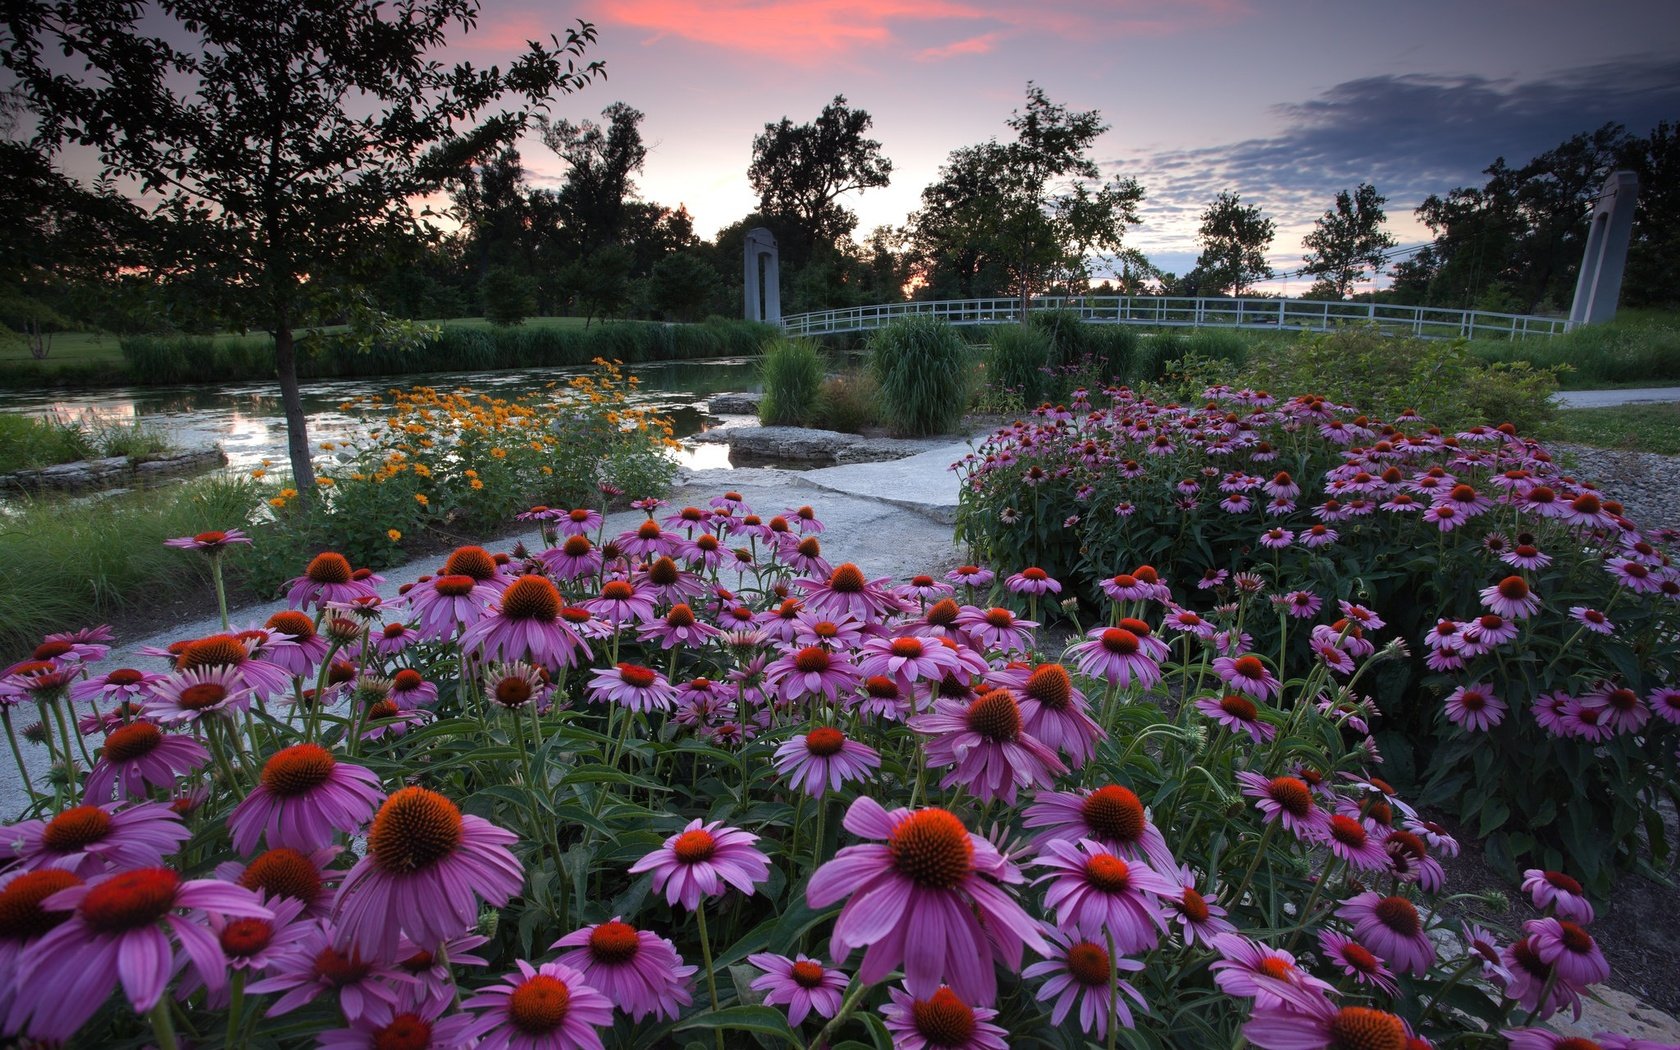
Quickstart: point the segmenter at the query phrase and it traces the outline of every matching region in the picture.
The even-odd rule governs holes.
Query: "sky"
[[[1230,189],[1277,221],[1271,263],[1280,273],[1300,267],[1301,238],[1341,191],[1370,180],[1389,200],[1390,228],[1404,245],[1428,239],[1411,211],[1428,194],[1481,183],[1480,171],[1500,155],[1517,165],[1571,136],[1614,120],[1643,135],[1660,119],[1680,122],[1680,23],[1674,0],[1409,0],[1383,4],[1352,0],[641,0],[485,0],[477,28],[453,43],[450,57],[506,62],[529,38],[545,39],[579,17],[594,23],[600,38],[585,57],[604,61],[608,77],[554,103],[553,114],[577,121],[621,100],[645,112],[642,132],[651,150],[638,184],[644,199],[687,206],[702,237],[742,218],[756,203],[746,176],[753,136],[783,117],[809,123],[835,94],[874,116],[873,135],[893,164],[892,185],[849,197],[862,235],[877,225],[902,225],[952,149],[1010,135],[1004,121],[1023,104],[1029,79],[1070,109],[1098,109],[1110,127],[1093,150],[1106,175],[1135,176],[1146,190],[1141,220],[1126,239],[1163,269],[1182,273],[1195,263],[1198,215],[1219,191]],[[564,165],[532,138],[521,149],[535,184],[557,184]],[[1310,279],[1272,286],[1299,294]]]

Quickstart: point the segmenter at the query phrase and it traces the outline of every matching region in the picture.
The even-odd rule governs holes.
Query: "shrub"
[[[1411,414],[1395,418],[1402,430],[1311,395],[1269,409],[1270,397],[1224,387],[1208,390],[1187,409],[1125,399],[1106,412],[997,432],[967,461],[959,514],[960,534],[1000,567],[1038,565],[1107,617],[1104,581],[1144,560],[1201,585],[1180,599],[1203,617],[1252,634],[1254,650],[1321,661],[1371,640],[1404,643],[1413,655],[1357,679],[1387,718],[1378,738],[1387,780],[1415,786],[1488,838],[1489,858],[1509,872],[1525,859],[1555,870],[1566,862],[1600,892],[1648,846],[1659,864],[1672,855],[1657,808],[1676,777],[1675,726],[1644,723],[1646,710],[1675,688],[1679,584],[1656,532],[1641,535],[1613,501],[1562,476],[1541,447],[1511,427],[1444,431]],[[1492,693],[1506,716],[1487,732],[1467,731],[1452,723],[1443,699],[1469,688]],[[1388,622],[1385,631],[1366,631],[1334,610],[1339,599],[1367,605]],[[1294,593],[1325,609],[1314,628],[1288,626]],[[1308,344],[1310,353],[1368,344],[1361,332]],[[1614,631],[1599,634],[1582,618],[1582,610],[1613,611]],[[1277,616],[1266,613],[1266,593],[1283,603]],[[1320,378],[1364,384],[1373,380],[1336,374]]]
[[[1054,347],[1052,337],[1040,328],[1021,325],[1007,325],[990,329],[990,350],[986,357],[987,381],[995,394],[1018,396],[1023,406],[1036,407],[1042,400],[1048,377],[1046,373]]]
[[[880,387],[882,417],[896,434],[918,436],[953,431],[966,410],[970,393],[972,354],[964,340],[945,321],[928,317],[909,317],[877,330],[868,341],[870,366]]]
[[[1585,326],[1557,337],[1514,340],[1473,340],[1470,351],[1485,363],[1527,363],[1539,371],[1564,366],[1563,383],[1566,387],[1592,387],[1624,383],[1666,384],[1680,381],[1680,324],[1675,323],[1673,314],[1635,312],[1607,324]]]
[[[856,433],[880,423],[879,388],[873,376],[865,371],[849,371],[824,380],[817,399],[816,410],[817,425],[823,428],[843,432]]]
[[[480,281],[479,294],[485,319],[497,327],[519,326],[536,308],[536,282],[528,275],[511,267],[497,266],[489,269]]]
[[[0,474],[86,459],[94,453],[94,446],[87,433],[80,426],[10,412],[0,413]]]
[[[763,391],[759,409],[760,421],[767,425],[807,425],[812,421],[825,372],[824,359],[815,344],[807,340],[783,339],[766,346],[760,366]]]

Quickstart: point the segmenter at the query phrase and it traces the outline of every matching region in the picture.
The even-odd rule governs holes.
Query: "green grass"
[[[150,491],[98,500],[51,498],[12,500],[0,515],[0,575],[7,597],[0,605],[0,653],[26,654],[45,633],[96,625],[113,614],[144,603],[161,603],[200,587],[208,574],[202,556],[161,546],[165,539],[204,531],[245,526],[260,501],[255,484],[238,478],[212,477]]]
[[[1638,404],[1599,408],[1562,410],[1542,431],[1546,440],[1574,443],[1601,448],[1680,455],[1680,404],[1662,404]]]
[[[1657,310],[1623,310],[1611,323],[1584,327],[1554,338],[1537,337],[1524,340],[1475,340],[1470,345],[1472,352],[1485,362],[1527,361],[1538,367],[1569,366],[1559,377],[1562,389],[1596,389],[1680,384],[1680,313]]]
[[[86,431],[76,426],[13,413],[2,413],[0,417],[0,474],[49,466],[88,458],[96,450]]]

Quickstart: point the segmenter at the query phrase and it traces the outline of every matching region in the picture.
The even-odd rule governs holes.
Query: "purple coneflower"
[[[284,847],[272,848],[252,858],[248,864],[230,860],[216,866],[216,877],[257,893],[265,901],[285,899],[299,901],[310,918],[324,919],[330,915],[333,887],[345,872],[327,867],[343,851],[341,847],[328,846],[307,854]]]
[[[1025,652],[1032,645],[1032,633],[1039,623],[1019,617],[1008,608],[998,607],[985,609],[970,606],[962,608],[955,621],[956,626],[966,632],[977,648],[983,651],[997,651],[1007,653]]]
[[[237,544],[251,545],[252,541],[239,529],[205,531],[192,536],[165,539],[164,545],[171,548],[197,550],[212,556],[220,555],[231,546]]]
[[[213,666],[180,672],[155,682],[143,713],[146,719],[166,725],[194,721],[216,715],[227,716],[248,707],[252,689],[233,667]]]
[[[946,574],[946,579],[952,583],[974,589],[988,586],[995,580],[995,575],[992,570],[982,567],[970,565],[963,565]]]
[[[1044,828],[1033,839],[1035,849],[1043,850],[1050,841],[1059,840],[1074,842],[1087,839],[1096,841],[1106,849],[1126,859],[1139,860],[1160,871],[1172,869],[1177,865],[1159,830],[1150,822],[1144,805],[1134,792],[1122,785],[1109,784],[1081,792],[1040,791],[1024,811],[1024,828]]]
[[[909,720],[911,729],[931,737],[923,746],[929,768],[951,767],[940,783],[946,789],[959,783],[983,802],[1000,798],[1013,806],[1019,787],[1049,787],[1066,768],[1054,751],[1024,730],[1021,708],[1006,689],[993,689],[966,703],[939,698],[930,713]]]
[[[1602,611],[1588,607],[1576,605],[1570,608],[1569,613],[1570,617],[1583,625],[1587,630],[1603,635],[1612,635],[1615,630],[1615,626]]]
[[[720,895],[731,885],[750,897],[755,891],[756,885],[766,880],[770,869],[768,857],[752,845],[759,837],[718,822],[704,823],[696,817],[682,831],[668,837],[663,844],[640,859],[629,870],[630,874],[652,871],[652,887],[655,892],[663,891],[669,904],[681,904],[691,912],[699,906],[702,898]]]
[[[342,951],[332,945],[333,931],[327,923],[306,924],[306,934],[271,964],[262,980],[251,983],[245,991],[252,994],[282,993],[264,1014],[270,1018],[288,1013],[324,995],[332,996],[346,1019],[352,1023],[365,1016],[372,1016],[382,1007],[396,1007],[404,988],[417,984],[395,961],[370,960],[353,951]]]
[[[1560,982],[1579,988],[1608,980],[1610,969],[1600,949],[1590,934],[1579,924],[1571,920],[1549,917],[1525,922],[1524,927],[1533,949],[1543,962],[1555,967]]]
[[[889,988],[890,1001],[880,1008],[894,1046],[902,1050],[1006,1050],[1006,1030],[990,1022],[998,1015],[994,1009],[969,1005],[950,988],[941,986],[923,1000],[896,988]]]
[[[579,508],[571,510],[555,518],[561,533],[566,536],[583,535],[599,530],[603,523],[602,515],[594,509]]]
[[[1599,683],[1580,698],[1582,706],[1597,708],[1602,711],[1604,723],[1617,732],[1635,733],[1641,730],[1650,719],[1651,712],[1643,700],[1631,689],[1607,681]]]
[[[399,934],[406,934],[418,945],[435,945],[475,925],[480,897],[499,908],[518,892],[523,881],[522,868],[507,848],[518,836],[476,816],[464,815],[447,798],[424,788],[413,786],[400,789],[383,802],[368,831],[367,854],[348,872],[335,898],[336,947],[354,950],[374,959],[392,959],[397,953]]]
[[[1246,770],[1235,773],[1244,794],[1256,799],[1256,806],[1264,815],[1267,822],[1279,821],[1285,829],[1304,841],[1317,841],[1325,831],[1328,815],[1316,805],[1311,789],[1305,781],[1295,776],[1268,777]]]
[[[1286,998],[1313,996],[1334,991],[1329,984],[1309,974],[1297,964],[1294,956],[1286,950],[1274,949],[1236,933],[1223,933],[1212,937],[1212,945],[1222,957],[1210,966],[1216,985],[1228,995],[1254,998],[1257,1005],[1274,1004]]]
[[[932,996],[946,982],[969,1002],[991,1002],[996,996],[994,953],[1012,969],[1018,969],[1024,947],[1048,951],[1039,926],[998,884],[1020,883],[1022,876],[987,840],[970,833],[954,815],[939,808],[886,810],[866,795],[850,804],[843,826],[857,836],[883,841],[845,847],[813,874],[806,888],[807,904],[819,909],[849,897],[834,926],[829,950],[838,964],[856,947],[868,946],[855,979],[871,985],[902,965],[910,993]],[[911,929],[917,932],[913,951],[907,943]]]
[[[508,661],[525,660],[551,668],[575,666],[590,656],[589,647],[560,614],[562,607],[560,595],[551,581],[539,575],[523,575],[507,586],[491,613],[465,630],[460,640],[461,648],[487,659]]]
[[[376,595],[375,585],[369,582],[371,577],[357,578],[348,561],[343,555],[332,552],[321,552],[310,561],[303,575],[286,582],[288,605],[296,609],[307,609],[313,606],[323,607],[330,602],[342,602]]]
[[[1385,871],[1388,867],[1388,858],[1385,850],[1364,821],[1342,813],[1329,815],[1319,840],[1334,856],[1348,863],[1351,868],[1368,871]]]
[[[902,602],[887,589],[888,577],[869,580],[855,564],[843,563],[833,569],[826,580],[811,578],[796,579],[793,583],[807,593],[806,605],[814,613],[838,618],[849,615],[863,622],[877,622],[888,614],[900,610]]]
[[[662,650],[669,650],[680,646],[686,648],[700,648],[710,641],[723,635],[723,631],[711,625],[698,620],[691,607],[683,603],[672,605],[663,618],[642,624],[638,629],[638,636],[644,640],[656,641]]]
[[[747,962],[766,973],[753,981],[751,987],[765,992],[763,1002],[767,1005],[787,1005],[789,1024],[796,1028],[813,1012],[824,1018],[832,1017],[838,1012],[848,980],[843,972],[827,967],[801,953],[794,959],[768,953],[756,953],[748,956]]]
[[[1555,966],[1539,956],[1534,935],[1530,933],[1500,950],[1500,965],[1507,978],[1502,989],[1504,994],[1538,1019],[1547,1019],[1564,1007],[1569,1007],[1576,1018],[1580,1016],[1580,988],[1563,979]]]
[[[654,603],[651,594],[638,588],[632,580],[613,579],[604,583],[598,596],[583,602],[581,606],[595,616],[615,624],[630,622],[645,622],[655,619]]]
[[[833,651],[821,645],[811,645],[789,651],[766,667],[764,684],[771,693],[790,703],[808,696],[824,697],[830,703],[836,703],[840,696],[853,690],[861,680],[862,674],[844,651]]]
[[[1118,688],[1128,688],[1134,685],[1145,689],[1153,687],[1161,678],[1159,663],[1168,656],[1168,647],[1153,636],[1144,621],[1127,618],[1117,627],[1098,627],[1087,633],[1087,640],[1070,647],[1068,655],[1077,659],[1079,674],[1105,681]]]
[[[1353,923],[1353,935],[1398,971],[1419,974],[1426,974],[1435,957],[1434,947],[1416,908],[1409,899],[1401,896],[1383,896],[1373,891],[1367,891],[1340,903],[1336,915]]]
[[[555,960],[582,973],[585,982],[602,993],[634,1022],[651,1015],[664,1020],[674,1020],[684,1007],[692,1004],[691,980],[698,968],[684,965],[672,942],[648,930],[638,930],[615,916],[610,921],[583,927],[554,942],[552,949],[568,949]]]
[[[1019,701],[1024,732],[1067,756],[1070,768],[1079,769],[1093,756],[1097,742],[1107,737],[1107,733],[1091,717],[1085,696],[1074,684],[1065,667],[1055,663],[1044,663],[1028,671],[1025,667],[998,672],[993,680],[1012,691]]]
[[[1064,929],[1083,928],[1100,929],[1113,938],[1116,951],[1125,954],[1147,951],[1157,945],[1167,923],[1160,899],[1177,896],[1178,887],[1146,865],[1137,861],[1127,862],[1091,840],[1081,840],[1076,844],[1059,838],[1046,843],[1035,863],[1053,870],[1035,881],[1051,883],[1045,894],[1045,906],[1056,911],[1058,926]]]
[[[546,549],[537,554],[537,559],[555,578],[568,581],[594,577],[601,572],[604,557],[585,535],[575,534],[567,536],[558,546]]]
[[[123,797],[144,799],[153,788],[174,788],[177,776],[194,772],[211,758],[204,745],[189,737],[165,734],[150,722],[132,722],[116,728],[109,733],[84,785],[84,802],[96,804],[110,801],[115,787]]]
[[[472,1030],[481,1050],[536,1050],[540,1047],[556,1050],[601,1050],[603,1045],[597,1029],[612,1024],[612,1004],[608,997],[589,985],[579,971],[556,961],[535,966],[522,959],[516,961],[517,971],[506,975],[501,983],[481,989],[463,1003],[463,1009],[480,1012]]]
[[[775,753],[775,769],[789,778],[789,786],[796,791],[804,791],[819,799],[826,790],[838,791],[844,782],[867,779],[880,765],[881,759],[876,751],[856,741],[849,739],[838,729],[819,725],[805,734],[797,735],[780,746]]]
[[[1214,936],[1234,931],[1234,925],[1226,919],[1227,911],[1217,905],[1218,895],[1205,895],[1197,889],[1195,875],[1188,867],[1179,866],[1160,873],[1177,887],[1177,895],[1163,898],[1163,902],[1170,910],[1170,919],[1180,927],[1183,941],[1186,945],[1209,944]]]
[[[1444,701],[1444,710],[1448,719],[1465,730],[1473,732],[1485,731],[1502,722],[1508,709],[1507,705],[1483,682],[1458,687]]]
[[[1040,596],[1049,593],[1060,593],[1062,589],[1061,583],[1048,575],[1043,569],[1036,566],[1029,566],[1021,571],[1011,575],[1005,581],[1007,589],[1014,593]]]
[[[639,713],[670,710],[675,702],[675,691],[661,673],[651,668],[622,661],[614,667],[593,669],[587,690],[591,698],[597,702],[617,704]]]
[[[24,871],[47,868],[62,869],[86,878],[111,870],[162,865],[164,857],[175,852],[191,835],[170,807],[149,801],[121,807],[111,804],[73,806],[49,818],[23,821],[3,828],[0,856],[14,858],[16,868]]]
[[[330,844],[335,832],[353,833],[361,827],[379,804],[382,793],[378,777],[366,768],[338,761],[331,752],[317,744],[303,743],[282,749],[267,759],[256,788],[230,812],[227,821],[234,847],[240,854],[250,854],[264,835],[270,847],[283,846],[307,853]]]
[[[1499,615],[1512,620],[1524,619],[1534,614],[1541,606],[1540,598],[1533,593],[1527,582],[1520,576],[1509,576],[1479,592],[1483,605]]]
[[[388,696],[398,707],[407,710],[432,707],[438,701],[438,692],[435,684],[424,679],[419,672],[411,668],[403,668],[393,675]]]
[[[1529,869],[1524,871],[1523,891],[1528,893],[1536,908],[1562,918],[1581,924],[1590,923],[1594,917],[1594,910],[1580,882],[1563,872],[1540,869]]]
[[[452,1006],[452,995],[440,999],[411,993],[404,996],[393,1006],[380,1002],[371,1003],[367,1011],[348,1023],[348,1027],[324,1030],[317,1034],[319,1050],[386,1050],[399,1047],[408,1050],[448,1050],[473,1044],[475,1018],[465,1014],[442,1015]]]
[[[1204,697],[1194,702],[1195,709],[1233,733],[1246,733],[1255,744],[1267,743],[1275,736],[1276,728],[1260,718],[1259,707],[1248,698],[1231,692],[1219,698]]]
[[[70,699],[77,703],[141,703],[147,700],[152,685],[164,679],[164,675],[136,670],[131,668],[117,668],[103,674],[91,676],[70,686]]]
[[[1410,1036],[1404,1021],[1395,1014],[1365,1006],[1339,1006],[1323,996],[1292,995],[1268,1002],[1258,1001],[1248,1022],[1242,1028],[1242,1036],[1261,1050],[1302,1050],[1306,1048],[1356,1047],[1401,1050],[1407,1046]]]
[[[1048,977],[1035,996],[1040,1001],[1054,1000],[1051,1016],[1052,1025],[1060,1025],[1078,1002],[1080,1028],[1098,1039],[1106,1039],[1110,1005],[1110,983],[1116,969],[1124,974],[1143,970],[1143,962],[1122,958],[1112,959],[1101,934],[1082,930],[1070,932],[1047,928],[1045,933],[1052,950],[1047,960],[1027,967],[1022,974],[1026,979]],[[1147,1009],[1146,1000],[1127,980],[1119,979],[1112,1006],[1117,1021],[1122,1027],[1131,1028],[1134,1023],[1127,996],[1141,1008]]]
[[[1232,689],[1261,702],[1267,701],[1279,692],[1280,684],[1259,656],[1248,654],[1234,657],[1218,657],[1213,662],[1213,668],[1217,676]]]

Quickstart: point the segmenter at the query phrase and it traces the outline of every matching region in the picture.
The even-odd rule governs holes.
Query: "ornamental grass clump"
[[[700,508],[641,498],[629,528],[590,509],[527,511],[553,530],[544,551],[458,547],[424,579],[394,591],[338,551],[318,551],[265,624],[140,650],[135,668],[107,669],[114,639],[102,628],[45,637],[0,674],[0,709],[29,799],[0,841],[0,1037],[84,1046],[653,1047],[739,1040],[743,1029],[788,1047],[864,1045],[1003,1048],[1029,1034],[1050,1045],[1349,1047],[1552,1045],[1539,1022],[1569,1011],[1610,976],[1575,859],[1525,873],[1532,910],[1497,932],[1447,921],[1442,858],[1460,845],[1384,779],[1367,688],[1405,660],[1398,630],[1349,591],[1320,602],[1275,602],[1252,578],[1110,562],[1095,623],[1064,645],[1000,603],[1056,595],[1050,573],[969,567],[896,585],[848,563],[818,568],[823,521],[811,506],[760,514],[730,492]],[[1609,688],[1559,714],[1614,735],[1672,733],[1680,690],[1625,696]],[[1512,573],[1476,598],[1485,612],[1526,626],[1548,615],[1549,585]],[[552,553],[583,538],[596,558]],[[1606,610],[1614,623],[1636,609],[1629,598]],[[1611,1035],[1571,1050],[1632,1045]]]
[[[764,392],[759,407],[760,421],[766,425],[809,425],[813,420],[825,374],[825,363],[817,345],[808,340],[780,339],[765,346],[760,366],[760,377]]]
[[[1598,893],[1649,850],[1660,865],[1674,856],[1657,808],[1676,782],[1675,667],[1680,660],[1680,574],[1672,562],[1673,531],[1640,528],[1610,494],[1560,468],[1544,447],[1509,424],[1442,429],[1408,408],[1388,422],[1313,394],[1281,400],[1263,391],[1214,386],[1192,405],[1158,404],[1123,387],[1103,392],[1110,407],[1077,415],[1047,408],[990,436],[957,466],[963,478],[959,528],[976,552],[1005,567],[1031,566],[1067,583],[1083,616],[1130,615],[1148,596],[1133,573],[1112,575],[1114,565],[1145,558],[1184,586],[1164,626],[1201,637],[1227,608],[1272,605],[1281,615],[1240,621],[1247,653],[1221,655],[1211,666],[1231,696],[1194,701],[1262,743],[1266,730],[1241,702],[1271,703],[1289,661],[1312,660],[1383,712],[1378,744],[1391,780],[1414,789],[1488,838],[1489,859],[1513,875],[1525,859],[1556,870],[1565,859]],[[1082,672],[1093,673],[1105,661],[1134,675],[1137,647],[1118,622],[1079,647]],[[1359,669],[1384,629],[1406,652],[1368,675]]]
[[[868,345],[870,367],[879,384],[882,415],[890,429],[899,435],[916,436],[947,433],[954,430],[968,406],[973,372],[972,350],[949,324],[937,318],[917,316],[900,319],[872,333]]]

